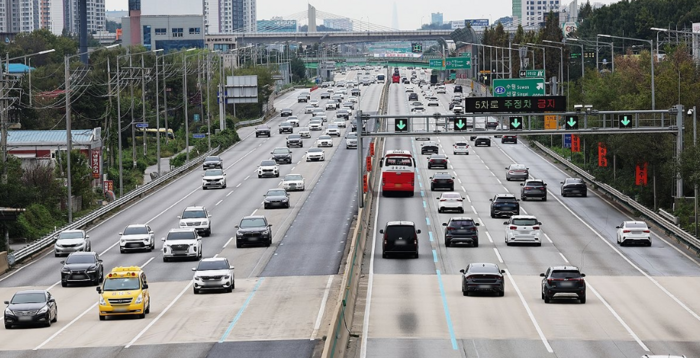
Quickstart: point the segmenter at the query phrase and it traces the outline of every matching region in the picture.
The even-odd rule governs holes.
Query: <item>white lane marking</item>
[[[559,254],[566,263],[569,263],[568,259],[566,259],[566,257],[562,254],[564,253],[559,252]]]
[[[464,191],[466,193],[467,192],[465,188],[462,186],[461,187],[462,191]]]
[[[472,204],[471,208],[475,215],[479,215],[478,214],[476,210]]]
[[[460,178],[457,178],[458,181],[461,185],[462,183],[462,182]],[[455,176],[457,176],[456,173]]]
[[[255,209],[251,214],[250,216],[254,216],[258,209]]]
[[[546,233],[544,235],[547,240],[551,243],[553,243],[553,242]]]
[[[329,275],[326,287],[325,288],[324,293],[315,324],[314,329],[310,338],[313,341],[318,333],[321,325],[323,316],[327,302],[330,291],[331,285],[333,281],[333,276]]]
[[[66,325],[64,326],[52,335],[39,345],[32,350],[38,350],[63,332],[85,315],[92,310],[99,304],[96,302],[78,316],[72,320]],[[141,266],[142,268],[149,264],[155,257],[152,257]]]
[[[149,329],[173,306],[190,287],[192,285],[192,281],[189,281],[187,284],[174,300],[153,320],[135,337],[124,347],[128,348],[131,346]]]
[[[155,216],[149,220],[144,224],[149,224],[162,215],[169,210],[183,201],[191,195],[199,190],[199,188],[194,190],[193,190],[189,193],[183,197]]]
[[[223,248],[226,248],[228,245],[233,239],[233,237],[231,237],[223,246]]]
[[[244,181],[250,178],[250,175],[249,175],[247,176],[246,177],[245,179],[244,177]]]
[[[596,296],[608,309],[618,321],[628,332],[633,338],[644,350],[648,352],[649,350],[647,347],[640,339],[625,322],[617,313],[608,303],[598,292],[598,291],[594,289],[592,285],[587,280],[586,285],[588,290],[589,288]]]
[[[509,270],[506,269],[506,274],[511,282],[525,309],[539,336],[545,347],[549,353],[554,353],[553,350],[544,334],[532,312],[524,297],[516,284],[514,279],[511,275]]]
[[[236,187],[236,188],[240,187],[242,183],[239,183]]]
[[[226,196],[226,197],[230,196],[233,192],[234,191],[230,191]]]
[[[489,232],[486,232],[487,237],[490,242],[493,243],[493,241],[491,235],[490,236]]]
[[[500,179],[496,178],[497,182],[502,185],[502,181],[501,183]]]
[[[497,248],[494,247],[493,249],[500,263],[504,263],[504,262]]]
[[[467,201],[471,203],[472,202],[469,195],[466,195],[466,199],[469,200]],[[466,190],[465,191],[466,193]]]
[[[525,209],[521,206],[520,210],[526,215],[528,215],[528,212],[525,210],[527,209]]]
[[[376,248],[377,228],[379,215],[375,215],[375,218],[373,228],[372,246],[370,262],[366,301],[365,313],[364,313],[362,334],[360,350],[360,358],[367,358],[367,344],[369,325],[371,303],[374,275],[374,260]],[[380,197],[377,201],[375,213],[379,213],[379,203],[381,200],[381,192]]]
[[[631,266],[648,279],[663,292],[668,296],[687,312],[697,320],[700,321],[700,316],[664,287],[660,283],[639,267],[636,265],[626,256],[601,235],[600,233],[587,223],[570,208],[565,204],[556,196],[552,195],[555,199],[575,217],[588,228],[600,239],[621,257]]]

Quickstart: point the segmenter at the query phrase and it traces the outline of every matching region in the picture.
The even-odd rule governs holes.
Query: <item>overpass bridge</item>
[[[251,44],[296,43],[307,45],[322,42],[328,44],[340,44],[364,42],[395,41],[423,41],[443,39],[449,39],[452,30],[424,30],[402,31],[343,31],[321,32],[269,32],[233,33],[238,46],[241,47]]]

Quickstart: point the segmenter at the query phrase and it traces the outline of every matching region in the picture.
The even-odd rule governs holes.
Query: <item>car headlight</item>
[[[202,278],[198,276],[194,276],[194,280],[197,281],[201,281],[202,279]]]
[[[184,221],[180,221],[179,224],[179,226],[186,226],[186,223]]]
[[[229,279],[230,277],[230,275],[226,275],[225,274],[224,279]]]
[[[282,202],[288,202],[288,198],[284,198],[283,197]]]
[[[267,203],[269,203],[271,201],[267,198],[265,198],[264,202]]]
[[[139,294],[136,299],[135,303],[138,304],[142,303],[143,299],[142,294]]]
[[[4,312],[5,314],[5,315],[9,316],[13,316],[15,315],[13,311],[8,308],[6,308]]]
[[[48,310],[48,306],[46,305],[40,309],[37,313],[38,314],[42,314],[47,312]]]
[[[208,225],[209,224],[209,220],[205,220],[201,223],[204,225]]]
[[[71,272],[70,269],[66,268],[64,268],[60,271],[63,273],[69,274]]]
[[[94,273],[95,271],[96,273],[97,267],[93,267],[95,266],[88,268],[87,272],[90,273]]]

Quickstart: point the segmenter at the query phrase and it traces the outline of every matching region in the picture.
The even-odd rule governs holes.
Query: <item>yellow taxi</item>
[[[150,313],[150,298],[146,276],[139,266],[130,266],[128,267],[115,267],[109,274],[105,275],[102,286],[96,288],[99,295],[99,320],[105,320],[107,316],[128,315],[134,315],[144,319],[146,314]]]

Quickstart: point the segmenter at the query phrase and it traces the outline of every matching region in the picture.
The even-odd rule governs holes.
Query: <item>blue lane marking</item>
[[[433,235],[432,231],[429,231],[429,238],[432,243],[433,240]]]
[[[429,227],[430,225],[430,221],[428,217],[426,217],[426,222]]]
[[[434,261],[436,263],[438,262],[438,258],[437,255],[436,250],[432,250]]]
[[[419,182],[419,186],[422,188],[423,187],[422,182]]]
[[[457,343],[449,310],[446,300],[446,296],[441,276],[440,270],[436,270],[441,296],[449,332],[451,338],[452,346],[454,350],[458,350]]]
[[[220,344],[225,341],[240,318],[245,310],[252,299],[254,295],[264,280],[263,276],[254,287],[252,291],[242,306],[239,310],[227,329],[222,336],[219,341]]]
[[[424,191],[421,191],[421,196],[424,197],[425,196]]]
[[[425,205],[425,200],[423,200],[423,207],[424,209],[428,206]]]

